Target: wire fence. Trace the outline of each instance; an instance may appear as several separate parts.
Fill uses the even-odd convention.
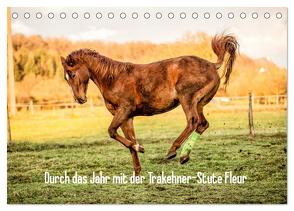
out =
[[[35,111],[48,110],[67,109],[71,109],[87,107],[91,110],[94,110],[95,107],[103,106],[103,101],[96,99],[89,99],[87,103],[81,105],[75,102],[71,99],[66,99],[68,100],[60,101],[58,100],[42,102],[35,103],[31,101],[27,103],[17,103],[16,106],[17,111],[24,111],[31,112],[33,115]],[[234,97],[214,97],[211,101],[206,107],[213,110],[219,110],[223,111],[226,110],[230,111],[239,110],[248,110],[248,96],[238,96]],[[264,110],[287,109],[287,105],[288,101],[287,95],[280,95],[260,96],[256,96],[252,95],[252,102],[253,110]]]

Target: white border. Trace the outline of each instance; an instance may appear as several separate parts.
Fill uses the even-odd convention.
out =
[[[290,109],[288,113],[288,122],[289,126],[288,135],[288,205],[267,205],[263,206],[253,205],[224,206],[216,205],[203,205],[199,206],[191,205],[184,206],[180,205],[176,205],[170,206],[166,205],[154,206],[145,206],[141,205],[131,206],[104,205],[83,207],[74,205],[64,206],[53,205],[55,206],[33,206],[27,205],[23,206],[7,205],[7,186],[6,182],[7,176],[7,166],[6,143],[7,138],[6,117],[6,104],[7,100],[6,91],[6,45],[6,31],[7,27],[6,14],[6,6],[13,6],[25,7],[48,6],[56,7],[67,6],[77,6],[116,7],[120,6],[123,7],[185,7],[189,6],[194,7],[276,7],[288,7],[288,37],[293,37],[293,29],[290,27],[294,18],[292,12],[293,8],[291,4],[292,0],[268,0],[264,1],[248,0],[244,1],[228,0],[180,0],[110,0],[104,1],[82,0],[73,0],[66,2],[58,0],[43,1],[37,0],[1,0],[0,18],[1,22],[0,41],[1,50],[0,53],[0,100],[0,117],[1,115],[0,125],[1,133],[0,150],[0,210],[12,210],[16,209],[33,210],[48,210],[55,209],[62,210],[66,209],[71,210],[89,209],[94,210],[101,209],[110,210],[114,209],[127,210],[133,209],[139,210],[156,209],[160,210],[165,209],[201,209],[210,210],[215,209],[219,210],[236,209],[240,210],[257,209],[271,210],[284,209],[293,209],[293,183],[291,180],[294,174],[290,164],[293,164],[293,133],[290,129],[293,115]],[[291,110],[293,104],[291,95],[293,88],[293,77],[291,72],[292,62],[289,58],[293,58],[293,44],[291,38],[288,41],[289,50],[288,63],[288,79],[289,83],[288,92],[289,99],[288,106]]]

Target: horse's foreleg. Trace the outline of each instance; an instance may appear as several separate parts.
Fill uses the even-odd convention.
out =
[[[129,139],[130,140],[135,144],[138,144],[136,140],[135,135],[133,124],[133,120],[134,119],[130,118],[121,125],[121,128],[124,134],[125,138]],[[135,175],[139,175],[141,170],[141,167],[139,157],[137,151],[136,151],[132,148],[130,148],[131,156],[132,154],[133,165],[135,173]]]
[[[121,136],[117,133],[117,130],[128,118],[129,113],[128,110],[124,109],[117,109],[115,113],[112,121],[108,129],[109,136],[114,139],[118,141],[128,148],[131,148],[139,152],[144,152],[144,148],[141,146],[137,144],[135,144],[129,140]]]

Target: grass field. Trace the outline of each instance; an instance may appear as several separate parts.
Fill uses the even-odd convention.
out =
[[[64,111],[56,111],[38,112],[33,116],[28,113],[22,113],[11,119],[12,142],[8,146],[8,203],[88,203],[177,203],[269,203],[287,203],[287,111],[266,111],[254,113],[254,120],[256,136],[253,140],[248,140],[248,129],[247,112],[214,112],[206,111],[207,118],[210,123],[210,128],[202,135],[200,140],[193,150],[188,163],[181,165],[178,157],[165,164],[158,163],[164,157],[174,139],[178,136],[185,126],[185,117],[180,108],[165,114],[149,117],[136,117],[135,122],[136,135],[139,141],[145,148],[145,153],[140,155],[142,167],[142,175],[147,177],[147,171],[159,174],[163,171],[168,175],[173,171],[178,175],[192,175],[199,171],[211,174],[221,175],[228,170],[237,175],[246,175],[249,179],[243,184],[199,184],[195,183],[176,185],[149,184],[145,182],[137,185],[131,184],[44,184],[44,172],[47,171],[53,174],[62,175],[65,170],[72,175],[76,170],[81,175],[91,175],[93,171],[97,172],[102,171],[106,175],[132,174],[132,163],[129,151],[118,143],[108,138],[107,129],[112,118],[102,106],[91,112],[87,109],[80,109]]]

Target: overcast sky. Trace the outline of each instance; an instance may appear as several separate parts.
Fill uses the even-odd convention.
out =
[[[97,40],[121,42],[136,41],[147,41],[157,43],[178,41],[186,32],[204,32],[210,35],[223,32],[223,31],[237,35],[240,45],[240,52],[248,55],[254,58],[259,58],[264,57],[283,67],[287,67],[287,8],[143,8],[91,8],[87,7],[83,8],[34,8],[12,8],[12,33],[22,33],[26,35],[40,35],[44,37],[63,37],[74,41]],[[240,13],[246,14],[245,19],[240,17]],[[168,17],[169,13],[175,14],[173,18]],[[144,13],[147,18],[149,13],[151,15],[148,19],[144,17]],[[59,17],[65,14],[64,18]],[[219,19],[215,16],[218,15]]]

